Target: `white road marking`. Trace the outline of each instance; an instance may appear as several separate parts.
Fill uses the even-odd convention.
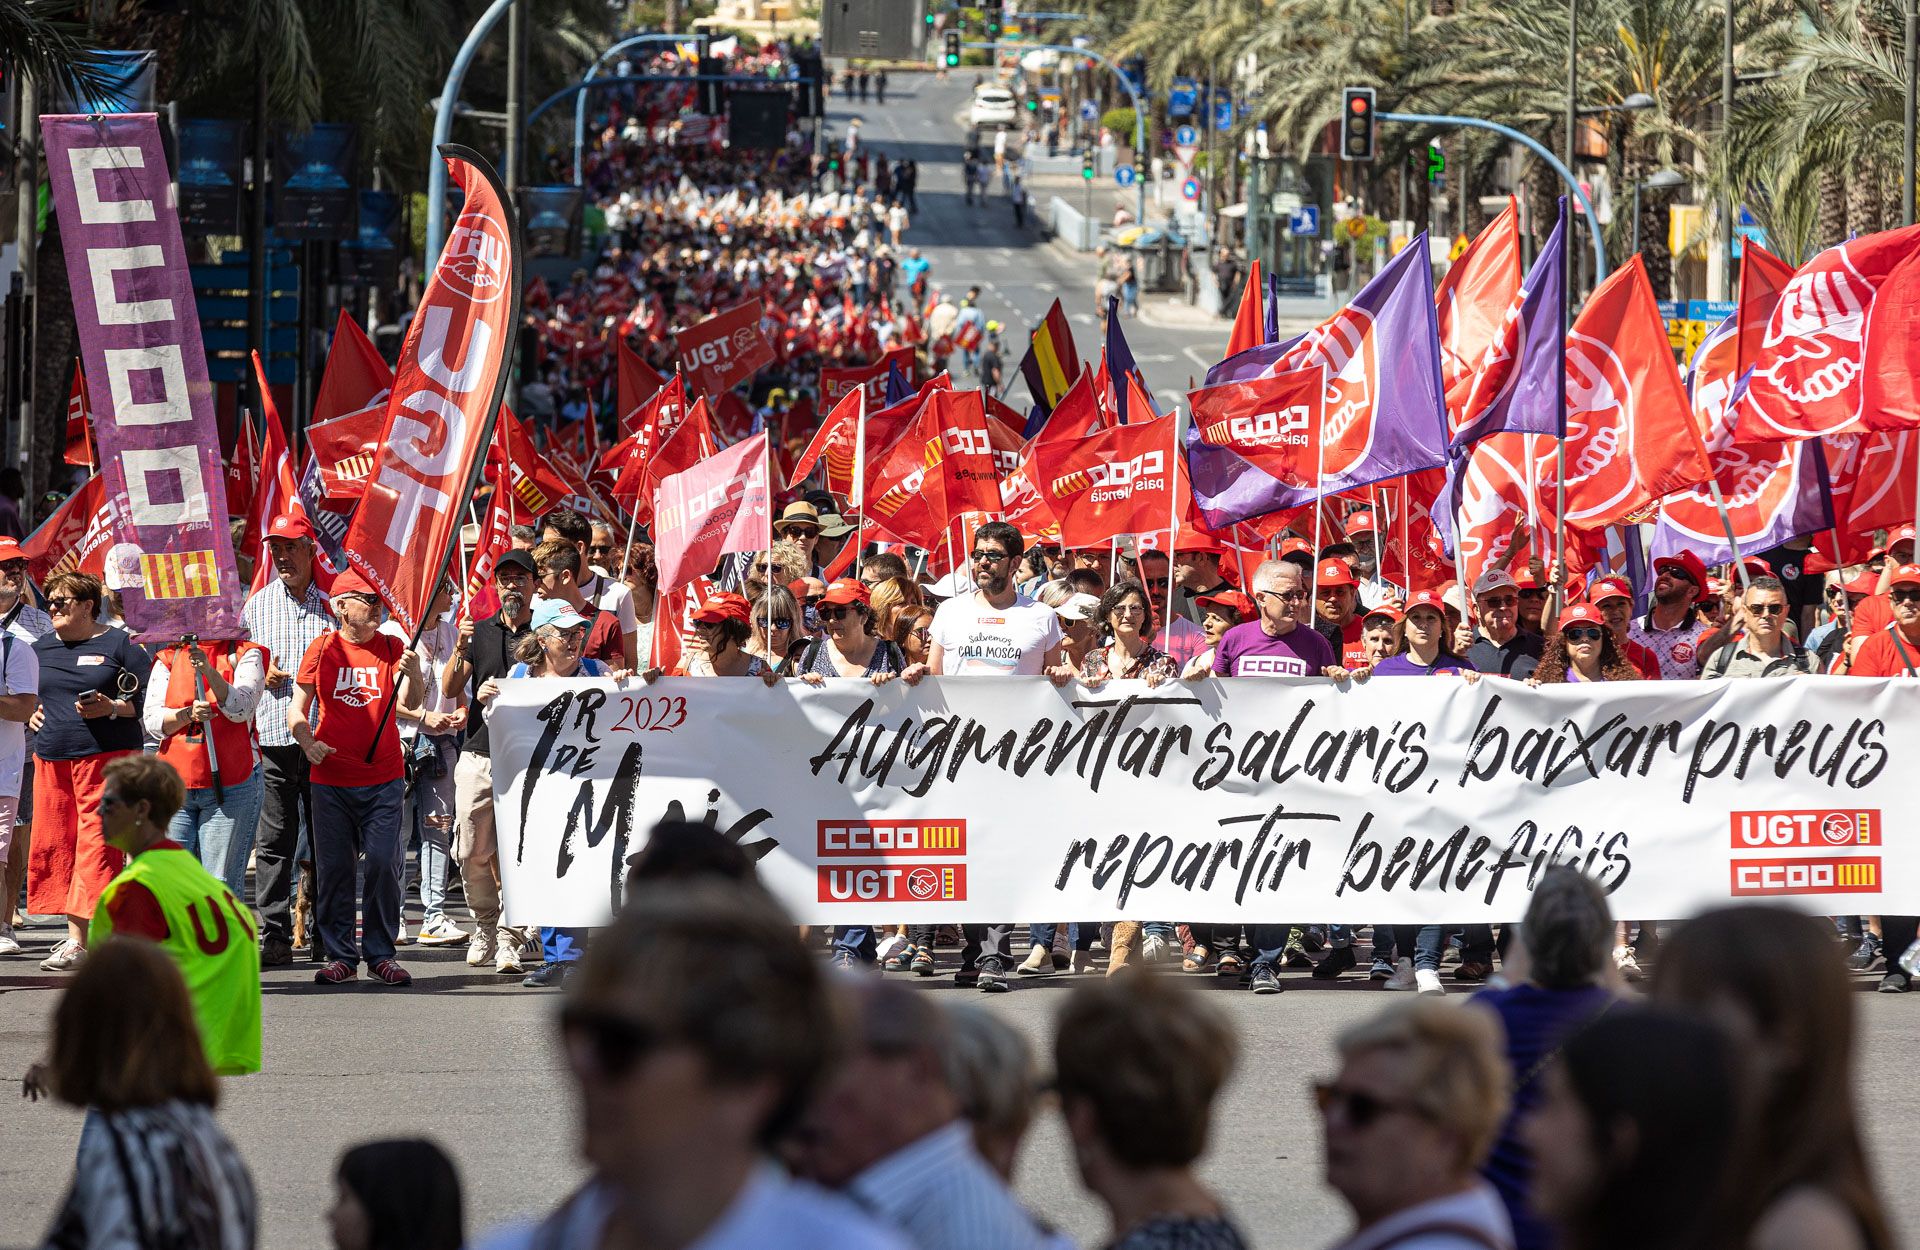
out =
[[[1214,362],[1208,360],[1203,356],[1192,346],[1182,347],[1182,353],[1203,371],[1211,368]]]
[[[1095,323],[1095,319],[1093,315],[1089,313],[1079,312],[1069,314],[1070,319],[1081,324],[1091,325]]]
[[[1171,354],[1136,354],[1135,359],[1137,363],[1169,363],[1174,361],[1178,358]]]

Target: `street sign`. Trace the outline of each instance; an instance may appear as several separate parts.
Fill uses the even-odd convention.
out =
[[[1091,123],[1098,119],[1098,108],[1093,100],[1083,100],[1080,106],[1079,113],[1082,120]]]
[[[1294,237],[1318,237],[1320,232],[1319,209],[1318,205],[1303,205],[1289,214],[1289,234]]]
[[[1135,181],[1137,176],[1135,168],[1130,165],[1123,164],[1117,166],[1114,171],[1114,177],[1117,184],[1122,187],[1131,186]]]
[[[1199,134],[1193,126],[1184,124],[1176,129],[1174,136],[1174,146],[1179,147],[1197,147],[1199,142]]]
[[[1200,196],[1200,186],[1196,178],[1187,178],[1183,184],[1182,189],[1182,194],[1185,199],[1191,201],[1197,201]]]
[[[1223,96],[1213,100],[1214,127],[1216,131],[1231,131],[1233,118],[1233,100],[1229,97]]]

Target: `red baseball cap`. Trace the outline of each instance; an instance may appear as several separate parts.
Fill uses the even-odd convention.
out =
[[[868,607],[871,603],[871,594],[869,588],[863,583],[855,579],[841,579],[834,582],[828,587],[821,601],[822,605],[849,605],[857,603]]]
[[[1386,617],[1396,622],[1404,620],[1404,613],[1399,605],[1392,601],[1386,601],[1374,607],[1366,609],[1363,614],[1363,620],[1377,616]]]
[[[1742,564],[1750,578],[1763,576],[1770,577],[1776,576],[1774,568],[1768,561],[1756,556],[1743,557]]]
[[[1864,570],[1852,580],[1843,584],[1841,588],[1850,595],[1870,596],[1878,592],[1879,576],[1869,570]]]
[[[1690,551],[1682,551],[1676,554],[1654,558],[1653,565],[1656,572],[1666,569],[1673,569],[1679,572],[1704,592],[1706,587],[1707,577],[1705,566],[1699,557]]]
[[[1596,605],[1601,601],[1612,598],[1627,598],[1630,602],[1633,598],[1632,586],[1625,578],[1610,576],[1597,579],[1588,587],[1587,601]]]
[[[1306,540],[1297,536],[1291,536],[1283,539],[1279,549],[1281,558],[1297,553],[1304,552],[1311,555],[1313,551],[1312,545]]]
[[[1344,529],[1349,536],[1360,533],[1373,533],[1376,529],[1374,517],[1370,511],[1358,511],[1348,515],[1343,522]]]
[[[1543,590],[1542,584],[1534,577],[1530,568],[1524,564],[1516,564],[1511,570],[1510,575],[1516,590]]]
[[[1237,615],[1243,620],[1249,619],[1255,610],[1252,600],[1242,592],[1230,589],[1213,594],[1197,597],[1195,601],[1204,608],[1211,605],[1217,605]]]
[[[1227,549],[1216,540],[1205,534],[1190,534],[1181,536],[1176,542],[1174,548],[1175,554],[1186,553],[1212,554],[1218,556],[1224,556]]]
[[[349,568],[336,577],[329,592],[329,598],[336,598],[347,595],[360,595],[378,598],[377,592],[357,570]]]
[[[1916,541],[1916,530],[1914,524],[1905,524],[1888,531],[1885,546],[1890,549],[1894,545],[1901,542],[1912,543]]]
[[[1317,571],[1317,585],[1322,588],[1343,586],[1352,587],[1357,585],[1351,566],[1343,559],[1334,558],[1320,561]]]
[[[805,578],[800,578],[789,583],[788,588],[791,594],[797,599],[805,599],[808,589]]]
[[[1417,608],[1427,608],[1438,613],[1445,619],[1448,606],[1440,593],[1431,589],[1417,591],[1410,595],[1402,610],[1402,616],[1409,615]]]
[[[1605,628],[1604,620],[1596,607],[1589,603],[1579,603],[1567,607],[1558,618],[1557,627],[1563,631],[1572,625],[1583,624],[1593,625]]]
[[[11,538],[0,538],[0,562],[27,558],[26,554],[17,541]]]
[[[1889,582],[1889,586],[1903,586],[1920,585],[1920,564],[1909,563],[1901,565],[1897,568]]]
[[[698,623],[714,624],[729,620],[747,623],[750,618],[750,606],[745,598],[733,592],[717,592],[705,600],[691,615],[691,619]]]
[[[311,539],[315,538],[315,531],[310,521],[303,515],[296,513],[287,513],[274,518],[268,528],[266,537],[294,540],[302,538]]]

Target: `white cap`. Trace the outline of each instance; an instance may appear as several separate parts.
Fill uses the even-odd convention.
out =
[[[1518,589],[1518,582],[1504,569],[1495,568],[1485,571],[1474,583],[1474,594],[1476,598],[1501,588]]]
[[[977,588],[970,575],[956,571],[948,574],[931,584],[922,584],[921,590],[929,595],[942,599],[948,599],[971,592]]]
[[[1067,621],[1085,621],[1093,619],[1100,603],[1099,598],[1088,593],[1080,592],[1074,594],[1053,609],[1058,616]]]

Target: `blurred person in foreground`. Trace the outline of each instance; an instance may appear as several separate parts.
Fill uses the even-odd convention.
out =
[[[1024,1034],[992,1012],[964,1002],[947,1008],[946,1078],[959,1101],[960,1111],[972,1127],[974,1148],[1006,1184],[1012,1184],[1022,1141],[1031,1125],[1040,1083],[1033,1051]]]
[[[1595,881],[1571,866],[1559,865],[1548,869],[1532,893],[1518,936],[1518,958],[1509,958],[1510,988],[1481,991],[1470,1002],[1493,1013],[1502,1025],[1512,1090],[1512,1108],[1481,1171],[1499,1192],[1512,1222],[1516,1250],[1546,1250],[1555,1245],[1551,1229],[1541,1220],[1529,1201],[1532,1160],[1519,1134],[1520,1123],[1540,1100],[1543,1073],[1567,1037],[1618,1002],[1610,977],[1614,927],[1605,893]]]
[[[150,943],[106,942],[82,965],[55,1008],[48,1064],[30,1070],[23,1092],[32,1100],[47,1092],[73,1107],[86,1109],[71,1186],[42,1244],[48,1250],[117,1250],[121,1248],[190,1247],[194,1250],[250,1250],[256,1244],[258,1216],[254,1188],[244,1163],[213,1117],[220,1085],[205,1056],[185,980],[169,957]]]
[[[1533,1158],[1532,1201],[1567,1250],[1727,1250],[1743,1245],[1749,1220],[1733,1202],[1740,1172],[1737,1054],[1722,1030],[1697,1017],[1649,1007],[1624,1005],[1571,1036],[1543,1072],[1539,1102],[1522,1123],[1521,1136]]]
[[[948,1023],[937,1001],[898,982],[861,977],[843,980],[853,1026],[850,1049],[808,1108],[795,1139],[795,1157],[804,1173],[823,1184],[846,1191],[861,1207],[897,1228],[918,1250],[1037,1250],[1049,1242],[1001,1178],[975,1148],[973,1127],[963,1115],[960,1097],[948,1078]]]
[[[757,887],[718,881],[678,880],[636,888],[611,926],[600,932],[569,982],[558,1025],[579,1105],[581,1150],[593,1174],[541,1223],[498,1231],[476,1243],[483,1250],[534,1250],[546,1247],[697,1246],[702,1250],[755,1250],[830,1246],[847,1250],[905,1250],[905,1243],[845,1201],[783,1175],[768,1153],[817,1086],[839,1040],[825,972],[803,945],[791,920]]]
[[[1313,1091],[1324,1133],[1327,1181],[1353,1209],[1358,1227],[1337,1250],[1487,1250],[1512,1245],[1512,1230],[1498,1193],[1478,1175],[1509,1104],[1497,1023],[1485,1013],[1464,1012],[1430,998],[1413,1000],[1346,1030],[1338,1040],[1342,1068],[1333,1080],[1316,1082]]]
[[[1857,1117],[1854,1072],[1854,1011],[1849,976],[1834,954],[1830,927],[1821,920],[1777,906],[1743,905],[1708,912],[1683,925],[1663,949],[1653,980],[1654,1001],[1704,1013],[1727,1028],[1747,1062],[1751,1163],[1740,1173],[1741,1202],[1753,1212],[1751,1250],[1890,1250],[1897,1244],[1875,1185]]]
[[[1243,1250],[1247,1243],[1216,1196],[1193,1172],[1207,1148],[1215,1099],[1236,1064],[1238,1048],[1234,1032],[1217,1008],[1176,981],[1134,971],[1079,986],[1057,1018],[1054,1041],[1056,1082],[1080,1177],[1111,1214],[1110,1250]]]
[[[465,1243],[462,1196],[458,1172],[451,1158],[435,1142],[425,1139],[395,1139],[364,1142],[343,1152],[335,1172],[335,1202],[326,1214],[333,1250],[459,1250]]]

